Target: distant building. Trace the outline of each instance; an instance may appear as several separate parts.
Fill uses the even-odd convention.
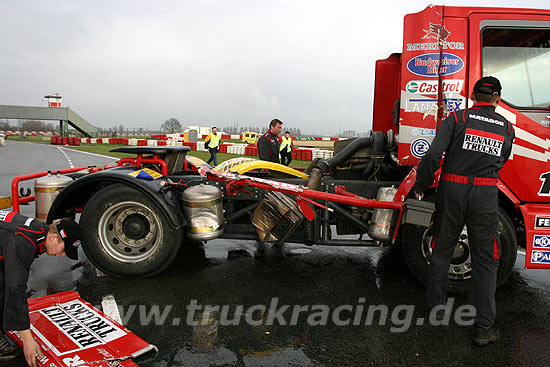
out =
[[[347,138],[351,138],[356,137],[356,131],[354,130],[346,130],[342,132],[341,136]]]

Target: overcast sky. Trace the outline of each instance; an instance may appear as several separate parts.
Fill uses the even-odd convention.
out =
[[[298,127],[313,134],[334,134],[342,130],[367,131],[371,126],[375,61],[402,50],[403,16],[422,10],[430,3],[416,0],[371,2],[366,0],[349,1],[295,0],[172,0],[144,1],[128,0],[90,1],[62,0],[50,1],[0,0],[0,104],[41,106],[43,95],[58,92],[63,96],[63,103],[97,126],[108,128],[122,124],[129,129],[141,127],[157,128],[170,117],[176,117],[183,125],[266,126],[271,119],[280,118],[289,127]],[[548,0],[448,1],[444,5],[548,8]]]

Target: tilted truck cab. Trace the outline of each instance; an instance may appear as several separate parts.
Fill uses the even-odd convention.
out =
[[[480,77],[491,75],[498,78],[502,85],[502,100],[496,111],[513,123],[516,137],[510,158],[500,173],[500,205],[516,226],[520,240],[526,248],[526,268],[550,268],[550,164],[550,94],[547,89],[550,84],[550,11],[533,9],[481,8],[430,6],[420,13],[406,15],[404,25],[403,53],[391,55],[387,60],[377,60],[373,122],[373,129],[398,135],[397,164],[401,166],[416,166],[429,147],[442,120],[452,112],[473,106],[470,94],[474,84]]]

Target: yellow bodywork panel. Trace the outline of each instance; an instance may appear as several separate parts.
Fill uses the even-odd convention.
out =
[[[0,196],[0,209],[2,209],[11,208],[12,204],[12,202],[11,197]]]
[[[186,160],[190,163],[196,166],[200,166],[207,165],[206,161],[205,161],[200,158],[194,156],[186,155]]]
[[[224,172],[244,174],[249,171],[254,170],[268,169],[269,171],[281,173],[287,176],[307,179],[309,176],[300,171],[291,168],[281,164],[249,158],[245,157],[240,158],[234,158],[223,162],[214,168],[212,170]]]

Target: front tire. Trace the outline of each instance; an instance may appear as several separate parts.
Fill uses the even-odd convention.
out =
[[[413,225],[405,225],[402,232],[401,241],[402,252],[406,263],[411,271],[423,284],[427,285],[431,250],[430,246],[433,238],[432,227],[427,228]],[[467,293],[470,287],[471,277],[471,260],[466,225],[464,228],[456,245],[449,272],[448,290],[453,293]],[[516,262],[517,252],[517,235],[510,219],[500,207],[498,211],[499,219],[499,226],[498,233],[500,234],[501,250],[499,265],[497,273],[497,287],[503,284],[510,275]]]
[[[181,241],[181,233],[171,227],[166,216],[159,207],[142,193],[137,190],[121,184],[116,184],[105,187],[92,196],[84,208],[80,222],[82,229],[83,248],[86,255],[97,268],[108,275],[141,277],[156,275],[166,268],[172,261],[178,252]]]

